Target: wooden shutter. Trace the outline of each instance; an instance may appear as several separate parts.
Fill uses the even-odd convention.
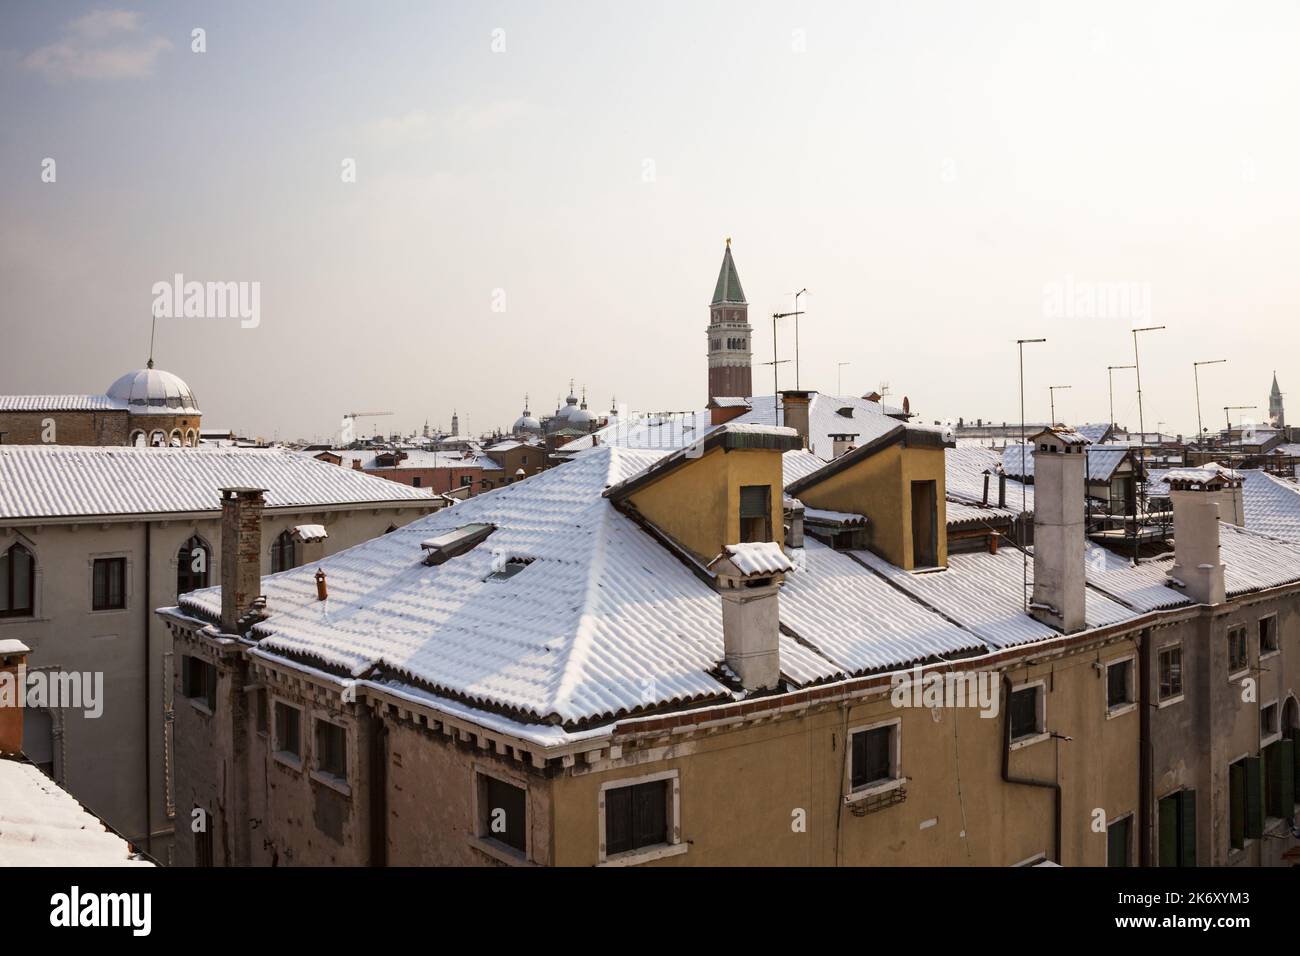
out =
[[[1178,866],[1178,808],[1177,795],[1171,795],[1160,800],[1158,806],[1158,820],[1159,838],[1158,865],[1162,867]]]
[[[657,781],[632,787],[632,839],[636,848],[666,843],[666,781]]]
[[[1197,863],[1196,791],[1188,789],[1177,793],[1179,836],[1178,866],[1195,867]]]
[[[206,702],[209,710],[215,713],[217,696],[217,670],[214,664],[205,663],[203,668],[205,676],[204,687],[206,698]]]
[[[1295,793],[1295,777],[1293,772],[1295,763],[1295,748],[1293,740],[1283,738],[1269,748],[1270,756],[1269,776],[1270,788],[1269,800],[1273,816],[1288,818],[1294,813]]]
[[[1244,759],[1245,769],[1245,837],[1256,839],[1263,837],[1263,811],[1262,760],[1258,757],[1248,757]]]
[[[632,848],[632,795],[629,786],[605,790],[605,821],[606,829],[605,838],[607,855],[624,852]]]
[[[1244,761],[1230,765],[1230,821],[1231,847],[1241,847],[1244,843],[1246,828],[1246,804],[1247,796],[1245,779],[1246,775]]]

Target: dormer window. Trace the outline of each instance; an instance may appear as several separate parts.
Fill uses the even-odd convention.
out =
[[[773,541],[771,523],[771,487],[767,485],[742,486],[740,490],[740,543]]]

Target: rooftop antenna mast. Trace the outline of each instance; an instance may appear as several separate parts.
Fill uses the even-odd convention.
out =
[[[1116,424],[1114,411],[1113,388],[1113,370],[1133,369],[1137,366],[1130,365],[1113,365],[1107,367],[1108,372],[1108,376],[1110,407],[1110,425],[1113,439],[1113,434]]]
[[[155,366],[153,357],[155,340],[156,328],[157,311],[153,310],[151,321],[151,335],[149,352],[149,356],[147,364],[147,368],[151,369]]]
[[[1073,387],[1070,385],[1056,385],[1054,386],[1049,386],[1049,396],[1051,416],[1051,426],[1055,427],[1057,420],[1055,413],[1054,394],[1056,390],[1069,389]]]
[[[1203,365],[1220,364],[1225,363],[1226,359],[1218,360],[1194,361],[1193,365],[1198,427],[1197,440],[1198,450],[1203,450],[1203,444],[1206,438],[1202,423],[1201,410],[1201,403],[1199,393],[1199,367]]]
[[[1024,523],[1027,510],[1026,445],[1024,402],[1024,373],[1023,348],[1024,344],[1045,343],[1045,338],[1017,340],[1019,354],[1020,426],[1021,470],[1019,478],[1022,488],[1022,510],[1017,522],[1017,531],[1018,545],[1022,555],[1022,596],[1023,608],[1027,614],[1029,607],[1028,562],[1024,539]]]

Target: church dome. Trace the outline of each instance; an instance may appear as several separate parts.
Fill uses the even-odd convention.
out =
[[[202,414],[189,387],[179,376],[149,366],[123,375],[110,386],[107,393],[108,397],[122,404],[133,414],[173,415],[178,414]]]
[[[565,406],[557,411],[557,417],[572,421],[574,417],[580,410],[578,406],[578,397],[571,391],[565,401]]]
[[[583,426],[591,424],[596,420],[596,416],[588,409],[584,406],[576,409],[571,414],[567,416],[569,423],[576,426]]]

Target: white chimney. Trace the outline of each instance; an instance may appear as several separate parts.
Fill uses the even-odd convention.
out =
[[[1232,516],[1224,514],[1223,503],[1241,499],[1241,475],[1214,462],[1197,468],[1174,469],[1166,475],[1174,514],[1175,560],[1169,574],[1171,581],[1183,587],[1190,598],[1201,604],[1220,604],[1226,600],[1225,567],[1220,558],[1220,520],[1229,520]]]
[[[751,691],[776,688],[780,680],[779,629],[779,606],[778,593],[784,579],[784,573],[794,568],[780,545],[774,542],[754,542],[727,546],[707,567],[715,576],[715,585],[722,599],[724,652],[726,664],[738,677],[743,687]]]
[[[1085,628],[1085,449],[1089,440],[1071,429],[1053,428],[1034,435],[1034,579],[1031,613],[1034,617],[1069,634]]]
[[[852,434],[846,433],[838,433],[829,435],[832,441],[832,458],[836,460],[856,447],[854,440],[857,436],[856,432]]]

